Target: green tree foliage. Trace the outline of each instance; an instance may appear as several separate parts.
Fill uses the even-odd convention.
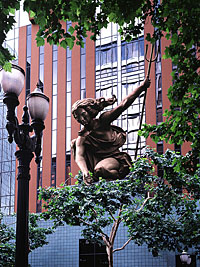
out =
[[[151,0],[142,0],[138,1],[126,0],[71,0],[67,1],[63,0],[24,0],[24,8],[40,27],[36,39],[38,45],[43,45],[45,37],[50,44],[59,44],[65,48],[68,46],[72,48],[74,43],[83,46],[83,38],[87,36],[89,30],[92,34],[91,39],[95,40],[101,29],[107,26],[109,22],[117,23],[120,27],[119,31],[124,39],[128,41],[134,36],[142,32],[145,22],[151,23],[155,28],[155,32],[154,36],[146,35],[147,40],[154,42],[163,36],[170,40],[170,44],[165,50],[164,58],[170,58],[177,68],[175,72],[171,72],[175,83],[168,89],[168,96],[171,103],[170,109],[165,111],[165,121],[159,125],[146,125],[140,133],[146,137],[150,134],[154,141],[163,140],[172,143],[181,144],[186,141],[192,142],[191,161],[198,158],[200,149],[200,136],[199,132],[200,124],[199,120],[200,102],[200,77],[198,73],[200,65],[199,57],[200,41],[199,24],[200,26],[200,2],[195,0],[171,0],[165,1]],[[19,1],[1,1],[0,6],[0,13],[2,20],[1,29],[0,50],[0,65],[7,66],[5,62],[11,59],[11,55],[2,46],[3,41],[8,31],[12,26],[14,22],[13,14],[15,9],[19,9]],[[77,22],[66,31],[62,28],[61,21],[66,21]]]
[[[2,0],[4,1],[0,1],[0,15],[1,19],[0,30],[1,34],[0,35],[0,66],[4,66],[6,69],[7,63],[7,62],[13,59],[14,59],[14,55],[11,55],[8,49],[3,47],[3,43],[6,37],[6,35],[13,26],[15,22],[14,16],[15,12],[15,10],[19,10],[20,6],[20,0],[14,0],[6,1]]]
[[[156,256],[160,250],[166,249],[174,251],[177,248],[179,251],[186,250],[190,247],[196,247],[197,251],[200,243],[200,217],[199,213],[200,181],[199,170],[191,176],[181,163],[187,160],[187,156],[183,157],[168,150],[164,155],[160,155],[149,149],[145,155],[134,163],[129,176],[127,180],[120,180],[109,182],[101,179],[98,183],[89,186],[85,185],[80,176],[78,178],[78,184],[74,186],[64,186],[60,188],[53,188],[41,189],[40,197],[46,202],[45,206],[46,212],[41,215],[46,220],[50,219],[54,221],[54,227],[65,224],[83,226],[82,234],[87,240],[98,242],[104,242],[106,246],[110,267],[113,266],[113,253],[122,249],[132,240],[139,245],[146,243],[150,251]],[[127,227],[130,239],[120,248],[115,248],[114,243],[118,228],[121,223]],[[155,175],[154,165],[155,166],[163,169],[163,177],[162,179]]]
[[[14,242],[15,236],[14,230],[10,227],[9,228],[6,224],[2,223],[3,216],[4,215],[0,214],[0,266],[8,267],[9,266],[14,266],[15,256],[15,246]]]
[[[3,214],[0,214],[0,266],[5,267],[14,267],[15,263],[15,232],[13,228],[11,225],[7,225],[1,221],[3,220]],[[39,227],[38,223],[40,219],[38,214],[29,214],[29,245],[30,251],[31,251],[48,243],[46,239],[48,234],[50,234],[54,231],[50,228],[45,228]]]
[[[154,141],[163,140],[170,143],[182,145],[184,141],[191,142],[192,146],[191,161],[195,166],[198,162],[197,159],[200,155],[200,132],[199,134],[200,124],[199,116],[200,110],[200,79],[199,72],[200,62],[199,58],[200,46],[200,33],[198,27],[200,20],[200,1],[189,0],[177,1],[172,0],[170,1],[162,1],[162,4],[157,6],[152,17],[152,23],[155,28],[155,39],[164,36],[171,41],[167,48],[166,46],[164,58],[170,58],[176,69],[172,74],[174,84],[168,90],[168,97],[170,101],[170,109],[164,112],[165,121],[157,126],[146,125],[143,129],[142,134],[146,137],[150,134]]]

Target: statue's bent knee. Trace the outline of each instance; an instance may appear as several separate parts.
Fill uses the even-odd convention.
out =
[[[107,178],[109,174],[109,171],[103,167],[97,167],[99,168],[95,168],[94,173],[95,176],[98,177]]]

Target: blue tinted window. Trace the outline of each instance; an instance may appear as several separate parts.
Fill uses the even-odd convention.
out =
[[[138,41],[136,41],[132,43],[132,58],[138,57]]]
[[[44,65],[40,65],[39,76],[40,81],[43,83],[44,83]]]
[[[96,59],[95,57],[96,61],[96,66],[100,65],[100,59],[99,61],[100,53],[97,49],[95,55]]]
[[[81,78],[86,76],[86,62],[85,59],[86,61],[86,56],[84,55],[82,55],[81,58]]]
[[[56,61],[54,62],[53,63],[53,84],[57,84],[57,61]]]
[[[71,58],[67,58],[67,81],[71,81]]]
[[[102,50],[101,57],[101,65],[105,65],[107,60],[107,52],[105,49],[103,52]]]
[[[127,46],[127,59],[133,58],[132,57],[132,43],[128,43]]]
[[[116,62],[117,60],[117,46],[114,46],[113,49],[113,62]]]
[[[140,52],[139,56],[144,56],[144,40],[140,40],[139,45],[140,43],[139,50],[139,54]]]
[[[121,49],[121,56],[122,60],[125,60],[126,59],[126,55],[125,50],[126,52],[125,47],[126,49],[125,44],[122,44]]]
[[[30,57],[31,55],[31,35],[28,35],[27,38],[27,57]]]
[[[27,26],[27,35],[31,35],[31,24]]]
[[[58,56],[58,51],[56,50],[54,51],[53,52],[53,61],[56,61]]]

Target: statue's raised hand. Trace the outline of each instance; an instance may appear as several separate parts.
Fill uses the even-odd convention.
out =
[[[144,90],[150,87],[151,81],[149,77],[147,76],[144,81],[143,81],[141,85],[144,89]]]

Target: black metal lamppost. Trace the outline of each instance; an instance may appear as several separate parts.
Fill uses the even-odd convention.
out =
[[[0,82],[4,92],[3,102],[7,105],[7,123],[6,127],[8,132],[8,141],[12,144],[13,138],[19,149],[18,149],[15,154],[18,161],[18,173],[17,177],[18,183],[17,210],[16,240],[16,252],[15,267],[28,267],[28,254],[29,250],[28,233],[29,196],[30,164],[35,152],[35,160],[38,165],[40,158],[42,133],[45,127],[44,125],[44,121],[47,115],[49,107],[49,98],[43,94],[39,86],[30,94],[27,97],[27,103],[28,107],[24,105],[23,110],[22,122],[20,125],[15,114],[15,109],[19,104],[18,96],[20,95],[24,85],[25,73],[23,69],[16,65],[12,64],[11,72],[7,72],[2,69],[0,71]],[[29,113],[32,120],[32,124],[29,124]],[[35,134],[31,136],[28,134],[34,130]]]

